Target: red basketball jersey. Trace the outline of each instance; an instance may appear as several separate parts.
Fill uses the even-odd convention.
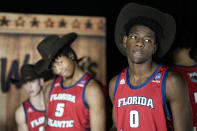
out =
[[[85,131],[90,130],[90,128],[89,111],[88,106],[85,101],[85,90],[88,83],[92,78],[89,74],[84,74],[82,78],[72,86],[70,87],[64,87],[63,85],[63,81],[62,77],[57,77],[51,89],[49,97],[48,111],[47,120],[47,126],[46,131]]]
[[[188,87],[188,90],[191,103],[193,116],[193,125],[196,129],[197,127],[197,65],[191,66],[190,67],[175,65],[176,66],[172,66],[171,68],[181,73],[185,79],[187,83]]]
[[[27,100],[23,103],[23,105],[25,113],[26,120],[29,131],[43,131],[44,129],[45,113],[45,111],[37,110],[31,103],[29,99]]]
[[[130,84],[129,77],[129,68],[124,69],[118,76],[117,79],[114,94],[114,106],[115,116],[117,131],[128,131],[132,130],[139,131],[164,131],[171,130],[172,124],[171,126],[170,124],[168,128],[168,122],[172,123],[171,120],[171,116],[167,108],[167,106],[165,96],[165,87],[166,79],[168,71],[166,67],[159,65],[153,74],[149,77],[147,81],[142,84],[138,86],[133,86]]]

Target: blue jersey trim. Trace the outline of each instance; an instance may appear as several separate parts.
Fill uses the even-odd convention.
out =
[[[167,105],[166,94],[166,82],[167,76],[169,72],[169,68],[168,71],[167,69],[163,77],[161,91],[163,104],[165,113],[167,117],[172,118],[171,114],[170,113]]]
[[[65,89],[69,89],[75,87],[75,85],[77,85],[87,74],[88,73],[84,73],[84,75],[73,85],[68,87],[64,87],[63,84],[63,77],[61,77],[61,82],[60,83],[62,88]]]
[[[33,109],[38,112],[46,112],[43,110],[39,110],[34,107],[30,101],[30,99],[28,99],[28,102]]]
[[[153,78],[160,68],[161,66],[161,64],[159,64],[156,69],[148,79],[143,83],[137,86],[135,86],[131,85],[129,77],[129,68],[127,68],[126,77],[126,81],[128,86],[133,89],[139,89],[143,87],[149,83]]]
[[[85,130],[90,131],[90,128],[84,128]]]
[[[88,84],[91,79],[92,81],[92,78],[90,78],[90,80],[89,78],[85,84],[84,89],[83,87],[82,97],[83,103],[86,108],[89,109],[89,107],[85,100],[85,92],[87,85]]]
[[[24,110],[26,123],[27,123],[28,119],[27,121],[27,114],[25,106],[25,103],[23,103],[23,108]]]
[[[115,96],[119,83],[120,77],[122,73],[123,72],[120,72],[117,77],[114,90],[113,94],[113,98],[114,100]]]

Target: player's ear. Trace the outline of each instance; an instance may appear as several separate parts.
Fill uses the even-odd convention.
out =
[[[157,51],[158,47],[158,43],[156,43],[152,46],[154,46],[153,49],[153,53],[154,55]]]
[[[75,57],[73,53],[69,53],[68,55],[68,59],[69,58],[74,61],[75,59]]]
[[[123,37],[123,47],[126,48],[127,39],[128,39],[127,35],[125,34]]]

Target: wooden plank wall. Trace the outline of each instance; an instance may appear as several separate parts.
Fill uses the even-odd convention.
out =
[[[16,125],[14,117],[14,114],[18,106],[25,100],[29,97],[26,93],[24,89],[16,87],[10,83],[10,78],[20,78],[20,68],[24,63],[28,63],[32,64],[41,58],[36,48],[38,43],[47,35],[51,34],[55,34],[62,35],[70,32],[74,32],[78,33],[79,37],[73,44],[73,49],[76,51],[78,58],[85,56],[87,58],[80,62],[80,66],[91,73],[100,81],[104,84],[106,84],[106,36],[105,29],[106,21],[104,17],[73,16],[59,15],[24,14],[12,13],[0,13],[0,73],[1,71],[0,78],[0,131],[16,131]]]

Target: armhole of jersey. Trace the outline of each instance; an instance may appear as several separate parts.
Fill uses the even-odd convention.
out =
[[[170,70],[168,68],[164,74],[162,82],[162,89],[161,87],[162,99],[165,113],[168,118],[172,118],[171,114],[167,105],[166,96],[166,81],[168,74]]]
[[[115,86],[113,94],[113,99],[115,99],[115,95],[119,84],[120,77],[122,73],[123,72],[120,72],[117,77],[116,80]]]
[[[23,106],[25,116],[26,124],[27,122],[27,114],[25,106],[25,102],[24,101]]]
[[[86,81],[88,82],[86,82],[82,92],[82,100],[84,105],[88,110],[89,108],[89,107],[85,100],[85,92],[87,85],[89,82],[89,81],[93,79],[94,78],[91,78]]]

